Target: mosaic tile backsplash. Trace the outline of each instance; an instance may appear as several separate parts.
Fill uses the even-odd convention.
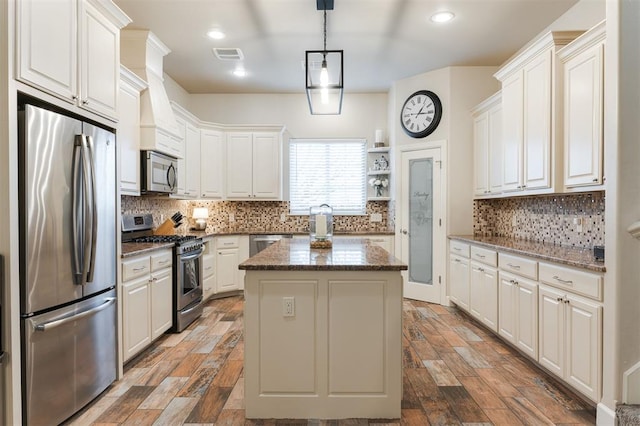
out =
[[[496,236],[522,239],[576,247],[589,248],[595,245],[604,245],[604,233],[605,193],[601,191],[592,193],[570,194],[559,194],[547,196],[520,197],[482,200],[474,200],[474,236]],[[578,221],[582,222],[582,230],[578,231]]]
[[[153,213],[155,227],[159,226],[164,220],[168,219],[177,211],[181,212],[186,219],[176,232],[185,234],[196,222],[191,218],[194,207],[207,207],[209,211],[206,233],[262,232],[293,233],[308,232],[308,216],[289,216],[289,203],[277,201],[209,201],[201,200],[193,201],[179,200],[158,196],[149,196],[137,197],[121,196],[121,209],[123,214]],[[386,201],[369,201],[366,207],[366,216],[334,216],[334,232],[385,233],[393,230],[393,220],[389,218],[389,209]],[[380,213],[382,217],[382,222],[369,222],[371,213]]]

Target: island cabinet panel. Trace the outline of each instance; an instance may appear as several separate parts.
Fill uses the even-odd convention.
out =
[[[402,395],[402,285],[400,271],[306,270],[252,270],[247,267],[245,285],[245,412],[247,418],[330,419],[359,418],[400,418]],[[287,302],[291,299],[294,306],[287,313]]]
[[[329,326],[328,330],[329,358],[329,394],[350,393],[379,393],[384,392],[385,371],[384,358],[385,315],[384,302],[384,282],[358,281],[329,281]]]
[[[316,355],[313,350],[317,334],[316,323],[316,312],[318,280],[264,280],[260,282],[259,311],[260,330],[259,359],[260,394],[279,394],[302,393],[312,394],[318,392],[315,374],[316,368]],[[293,298],[294,302],[293,312],[296,316],[288,317],[283,315],[283,298]]]

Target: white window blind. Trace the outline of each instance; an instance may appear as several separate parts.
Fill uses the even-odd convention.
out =
[[[333,208],[334,214],[349,215],[360,215],[366,213],[366,140],[362,139],[325,140],[317,139],[290,139],[290,214],[309,214],[309,207],[323,204],[327,204]]]

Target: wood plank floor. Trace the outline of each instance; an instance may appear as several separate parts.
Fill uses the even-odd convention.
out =
[[[241,296],[209,301],[205,307],[203,316],[182,333],[164,335],[149,348],[125,366],[125,378],[115,383],[88,407],[68,421],[68,425],[250,425],[473,425],[546,425],[595,424],[595,410],[562,387],[518,353],[456,309],[405,299],[403,316],[404,394],[401,419],[377,420],[350,419],[337,421],[303,420],[245,420],[243,400],[243,300]]]

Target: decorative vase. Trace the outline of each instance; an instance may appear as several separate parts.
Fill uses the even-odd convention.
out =
[[[378,185],[380,186],[375,186],[375,196],[378,197],[382,197],[382,186]]]

